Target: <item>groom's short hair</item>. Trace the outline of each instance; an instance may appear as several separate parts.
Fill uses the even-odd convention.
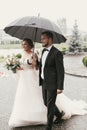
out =
[[[48,31],[45,31],[40,34],[42,35],[46,35],[47,37],[52,39],[53,41],[53,36],[52,32]]]

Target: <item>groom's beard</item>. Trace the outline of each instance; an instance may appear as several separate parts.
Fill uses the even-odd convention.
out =
[[[43,44],[45,45],[42,44],[43,47],[48,47],[49,45],[49,43]]]

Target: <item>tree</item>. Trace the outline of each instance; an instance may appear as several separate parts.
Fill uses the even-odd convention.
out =
[[[69,47],[69,51],[75,53],[81,52],[82,48],[81,50],[82,46],[81,45],[81,40],[80,35],[78,29],[77,21],[75,19],[75,23],[74,28],[72,34],[72,36],[70,40]]]

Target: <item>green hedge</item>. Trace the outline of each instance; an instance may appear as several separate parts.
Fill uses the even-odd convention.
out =
[[[84,57],[83,57],[82,61],[85,67],[86,66],[87,68],[87,56],[86,56]]]

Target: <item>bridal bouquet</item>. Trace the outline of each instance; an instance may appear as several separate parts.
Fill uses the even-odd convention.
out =
[[[7,56],[6,60],[6,64],[5,65],[7,69],[13,71],[11,72],[16,73],[18,69],[19,70],[23,70],[23,67],[21,65],[20,60],[17,56],[13,54],[14,55],[9,56],[11,55]]]

